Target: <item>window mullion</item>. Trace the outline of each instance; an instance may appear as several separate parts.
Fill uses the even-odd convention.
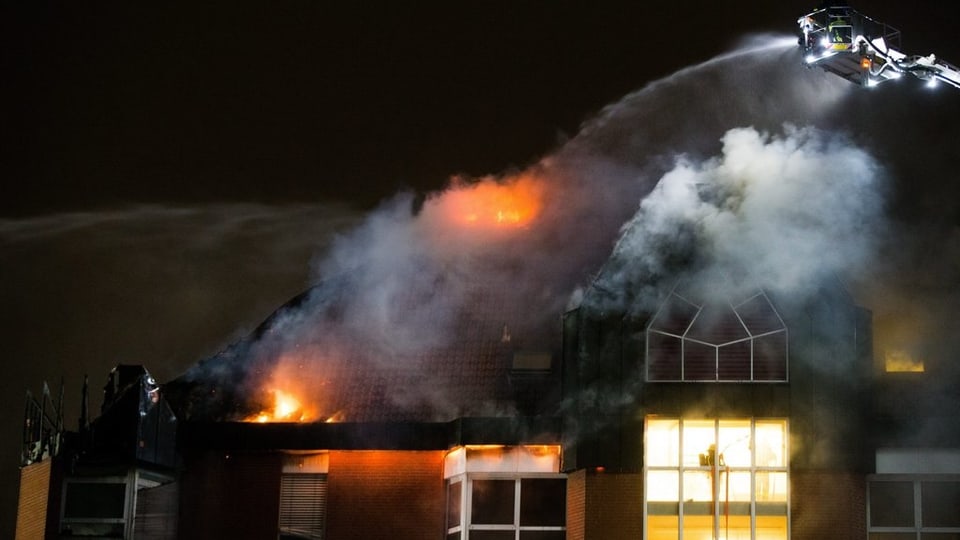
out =
[[[464,490],[466,493],[462,495],[462,500],[464,500],[464,506],[461,510],[461,525],[462,537],[469,540],[471,526],[468,525],[473,523],[472,512],[472,504],[473,480],[469,473],[464,479]]]
[[[756,540],[756,531],[757,527],[756,516],[756,506],[757,500],[756,487],[757,483],[756,442],[756,418],[750,418],[750,438],[748,447],[750,452],[750,528],[751,540]]]
[[[515,479],[515,493],[514,498],[515,502],[514,507],[514,528],[515,540],[520,540],[520,514],[521,510],[520,506],[521,500],[521,479]]]
[[[685,448],[684,444],[684,421],[681,417],[678,422],[679,430],[678,467],[679,472],[678,477],[679,484],[678,519],[678,540],[683,540],[684,499],[685,501],[684,488],[684,480],[685,468],[683,460],[684,452]]]
[[[720,485],[719,476],[722,451],[719,439],[719,418],[714,419],[714,438],[713,445],[714,449],[711,467],[711,485],[713,504],[713,530],[714,538],[720,538],[720,522],[721,518],[720,505]]]
[[[920,480],[914,480],[913,485],[914,517],[915,516],[914,524],[917,528],[918,538],[920,538],[920,533],[923,529],[924,525],[923,522],[921,498],[921,484]]]

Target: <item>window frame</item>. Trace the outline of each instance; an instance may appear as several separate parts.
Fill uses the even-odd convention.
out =
[[[292,496],[295,500],[301,495],[297,488],[303,488],[297,481],[306,479],[314,483],[322,485],[322,490],[313,485],[314,490],[323,492],[316,501],[312,501],[311,505],[319,516],[314,515],[314,520],[320,522],[320,532],[309,537],[321,540],[327,536],[329,489],[329,456],[327,452],[318,452],[314,453],[289,453],[283,455],[278,496],[278,512],[277,531],[278,537],[282,537],[289,527],[289,523],[283,523],[286,509],[285,496]]]
[[[118,475],[98,477],[69,477],[64,479],[61,489],[60,522],[58,528],[58,534],[65,534],[66,530],[75,526],[92,525],[118,525],[123,528],[125,537],[132,534],[133,521],[136,504],[137,484],[135,471],[129,471],[125,476]],[[122,513],[120,517],[91,517],[75,515],[68,516],[67,509],[69,486],[81,484],[88,485],[98,484],[105,485],[123,485],[124,497],[122,508]]]
[[[730,473],[750,473],[749,519],[751,539],[757,536],[757,515],[768,515],[758,512],[758,504],[767,502],[757,500],[758,473],[780,473],[786,475],[785,501],[773,501],[785,505],[785,514],[774,514],[785,516],[787,539],[791,534],[790,446],[789,419],[780,417],[754,417],[698,418],[675,416],[648,415],[644,420],[643,463],[643,540],[648,540],[650,515],[669,515],[649,512],[651,503],[667,504],[673,501],[650,501],[649,472],[675,472],[677,476],[677,499],[676,503],[677,539],[683,540],[684,530],[685,505],[703,504],[684,495],[684,475],[689,472],[718,472],[724,467],[729,478]],[[751,448],[749,465],[722,466],[716,458],[708,466],[701,463],[694,465],[686,464],[684,458],[693,448],[684,448],[684,422],[713,422],[713,444],[719,444],[722,439],[720,433],[722,422],[749,421],[750,431],[749,447]],[[677,432],[676,465],[650,465],[648,457],[651,446],[648,434],[651,420],[677,421]],[[757,436],[757,425],[766,423],[783,423],[782,465],[758,465],[756,446]],[[713,507],[711,515],[714,519],[714,535],[719,535],[720,519],[724,514],[724,503],[719,496],[711,496]],[[726,503],[741,502],[727,499]],[[714,495],[721,488],[716,485]]]
[[[514,540],[520,540],[521,532],[534,531],[552,531],[559,532],[566,531],[566,523],[562,526],[521,525],[521,519],[522,481],[532,479],[550,479],[567,480],[567,475],[562,473],[463,472],[449,477],[444,484],[445,496],[445,538],[449,538],[458,533],[461,540],[469,539],[471,531],[514,531]],[[508,480],[514,482],[513,524],[472,524],[473,500],[473,484],[474,480]],[[462,483],[460,494],[460,522],[451,528],[449,518],[449,486],[458,482]],[[564,508],[565,514],[568,509]]]
[[[765,291],[758,291],[736,302],[728,301],[727,305],[736,317],[747,336],[720,343],[713,343],[687,335],[695,328],[697,320],[708,305],[704,302],[699,303],[680,294],[675,288],[661,304],[646,326],[644,334],[644,370],[645,380],[650,383],[738,383],[777,384],[789,382],[790,364],[789,329]],[[651,334],[679,341],[679,378],[652,376],[651,371]],[[756,344],[761,340],[781,335],[783,339],[783,378],[757,378]],[[738,379],[732,378],[721,378],[720,353],[721,348],[734,346],[748,343],[750,357],[749,378]],[[754,333],[746,322],[740,310],[752,302],[759,299],[763,301],[777,319],[778,328]],[[687,345],[712,349],[714,365],[713,370],[713,378],[687,378]],[[664,310],[676,300],[694,309],[695,313],[690,321],[681,333],[672,332],[655,326]]]
[[[924,527],[923,522],[922,484],[940,482],[960,484],[960,474],[918,474],[904,473],[902,474],[876,474],[867,476],[866,495],[866,514],[868,538],[872,538],[872,534],[892,533],[907,534],[913,534],[917,540],[921,540],[925,534],[935,534],[940,533],[951,534],[960,534],[960,522],[957,526],[945,527]],[[912,526],[874,526],[872,516],[872,503],[871,486],[876,483],[884,483],[886,482],[912,483],[913,496],[913,518],[914,522]]]

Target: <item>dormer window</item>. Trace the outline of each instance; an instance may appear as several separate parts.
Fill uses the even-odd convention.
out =
[[[788,377],[787,328],[765,293],[759,290],[740,298],[717,298],[706,300],[696,298],[686,291],[675,288],[661,306],[649,324],[646,333],[646,380],[653,382],[786,382]]]

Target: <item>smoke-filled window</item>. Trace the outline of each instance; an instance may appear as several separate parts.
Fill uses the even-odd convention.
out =
[[[868,519],[870,540],[881,540],[891,538],[920,538],[924,540],[948,540],[960,537],[960,515],[957,511],[960,507],[960,481],[956,475],[882,475],[872,478],[868,487]]]
[[[645,524],[647,540],[718,538],[754,538],[758,540],[788,540],[788,506],[789,481],[786,419],[690,419],[649,417],[646,421],[644,463]]]
[[[646,335],[646,372],[648,381],[733,382],[782,382],[788,379],[787,328],[764,292],[755,292],[738,299],[730,298],[703,300],[695,292],[674,289],[648,324]]]
[[[489,447],[461,447],[450,452],[445,460],[445,476],[447,480],[446,523],[448,540],[460,540],[468,537],[472,540],[563,540],[566,536],[566,477],[559,473],[559,448],[554,446],[510,447],[493,446]]]

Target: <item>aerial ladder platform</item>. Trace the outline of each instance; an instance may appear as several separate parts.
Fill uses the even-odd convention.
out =
[[[938,58],[933,54],[925,56],[904,54],[900,47],[900,31],[884,23],[878,22],[858,12],[846,4],[825,4],[825,6],[798,19],[799,31],[799,44],[803,51],[805,63],[811,67],[819,67],[859,85],[871,87],[909,75],[925,81],[928,86],[936,88],[941,82],[960,89],[960,69]]]

